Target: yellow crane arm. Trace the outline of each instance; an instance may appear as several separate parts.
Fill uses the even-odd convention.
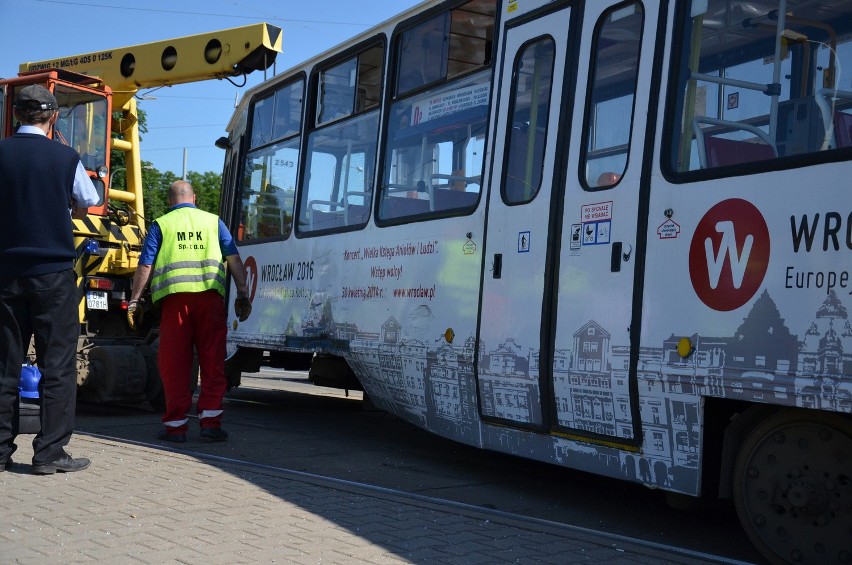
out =
[[[22,73],[55,68],[98,77],[113,91],[113,108],[122,108],[140,89],[236,76],[268,68],[281,51],[282,29],[266,23],[260,23],[241,27],[143,44],[21,64],[18,70]]]

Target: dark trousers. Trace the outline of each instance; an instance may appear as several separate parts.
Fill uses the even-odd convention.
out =
[[[0,278],[0,462],[7,460],[17,448],[14,441],[17,434],[18,388],[22,366],[31,335],[35,338],[36,359],[42,374],[39,389],[41,401],[41,430],[33,442],[33,464],[47,464],[63,456],[63,447],[69,442],[74,426],[76,400],[76,352],[79,333],[78,301],[74,271],[70,270],[38,276],[11,278]]]

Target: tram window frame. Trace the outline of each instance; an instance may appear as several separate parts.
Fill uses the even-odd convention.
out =
[[[315,77],[317,88],[315,100],[316,104],[315,128],[365,112],[379,108],[380,104],[386,56],[386,45],[383,41],[358,50],[356,54],[315,71]],[[334,113],[329,116],[324,114],[328,110]],[[369,80],[372,73],[374,80]],[[376,66],[375,58],[379,58]],[[340,81],[348,81],[347,85]],[[378,75],[373,74],[378,69]]]
[[[633,138],[633,129],[638,88],[639,69],[641,61],[646,15],[645,5],[640,1],[631,1],[616,5],[606,10],[596,21],[593,36],[583,128],[583,136],[581,146],[580,165],[578,169],[580,184],[585,191],[594,192],[612,189],[620,183],[628,167]],[[611,18],[620,12],[624,12],[617,18],[621,20],[638,15],[639,21],[632,80],[624,80],[620,83],[609,87],[610,91],[599,96],[600,85],[598,80],[602,68],[600,64],[602,51],[613,46],[614,43],[602,45],[605,25],[618,21]],[[624,122],[627,127],[622,130],[627,136],[626,143],[612,144],[602,149],[590,147],[596,142],[596,132],[602,129],[598,124],[600,104],[616,101],[630,96],[629,108],[629,119]],[[590,178],[590,166],[597,152],[603,155],[602,160],[622,155],[624,160],[620,172],[612,170],[597,172]],[[630,8],[635,9],[627,14]]]
[[[246,129],[246,137],[249,147],[243,160],[238,193],[233,196],[238,203],[238,209],[235,214],[238,219],[237,242],[240,246],[273,241],[287,240],[292,232],[300,160],[301,138],[304,120],[307,82],[305,73],[299,73],[286,81],[260,93],[250,105],[248,114],[250,119]],[[273,185],[273,172],[269,170],[270,166],[286,169],[293,168],[292,174],[284,174],[285,178],[292,180],[292,187]],[[275,119],[280,106],[284,108],[283,100],[291,101],[287,106],[291,109],[285,121]],[[258,106],[263,109],[265,133],[255,127],[259,117]],[[253,190],[254,171],[262,170],[260,182],[260,190]],[[258,158],[272,161],[258,168],[254,162]],[[277,156],[286,150],[293,158],[281,158]],[[292,108],[298,106],[297,120],[293,118]],[[264,181],[263,177],[268,174],[270,179]],[[281,137],[274,137],[276,130]]]
[[[772,91],[779,91],[779,111],[777,115],[779,127],[776,139],[772,140],[767,125],[771,119],[771,108],[765,114],[736,120],[725,120],[726,113],[734,109],[744,113],[743,93],[751,89],[741,88],[732,109],[720,101],[727,98],[722,81],[729,78],[741,79],[729,71],[743,65],[762,63],[768,65],[774,61],[774,32],[768,37],[760,37],[759,25],[770,20],[764,16],[751,17],[749,27],[736,22],[741,37],[742,31],[755,28],[753,40],[737,45],[730,43],[714,53],[698,54],[698,81],[706,82],[713,90],[705,89],[702,95],[694,91],[690,105],[689,84],[692,80],[690,67],[692,36],[696,16],[703,16],[714,7],[716,0],[709,0],[707,11],[692,14],[693,2],[678,3],[675,13],[675,30],[672,42],[671,63],[661,150],[661,172],[668,181],[677,184],[784,170],[817,164],[850,160],[852,145],[847,138],[842,146],[799,151],[790,142],[813,143],[813,138],[798,139],[782,137],[781,120],[792,120],[794,130],[811,135],[814,128],[824,132],[824,119],[813,107],[821,78],[833,76],[829,68],[822,77],[815,76],[814,67],[821,67],[819,55],[833,51],[837,54],[838,68],[842,68],[840,61],[852,64],[852,24],[832,31],[845,40],[825,49],[831,34],[807,36],[820,28],[816,25],[807,28],[791,25],[785,27],[792,38],[782,59],[781,81],[776,85],[766,83],[766,91],[761,94],[769,102]],[[717,109],[722,117],[701,115],[706,127],[699,127],[703,134],[733,135],[730,141],[765,146],[774,155],[749,160],[741,156],[726,163],[702,166],[700,151],[693,127],[684,128],[682,123],[693,104],[709,107],[713,93],[717,94]],[[829,106],[834,115],[844,114],[846,128],[852,121],[852,90],[842,90],[836,85],[833,90],[835,100]],[[800,20],[808,20],[823,25],[852,21],[852,1],[837,18],[823,21],[811,18],[805,13],[798,13]],[[801,64],[805,42],[815,50],[814,65]],[[690,130],[688,160],[684,161],[686,138],[685,128]],[[797,123],[800,116],[815,116],[810,124]],[[719,69],[725,71],[725,79],[718,79]],[[712,159],[705,145],[704,159]],[[723,147],[716,152],[731,154],[729,150]],[[747,57],[750,50],[761,54]],[[746,74],[747,82],[754,82],[753,77]],[[748,134],[753,136],[749,139],[736,139]],[[846,58],[839,57],[841,50],[845,51]],[[711,82],[701,79],[708,76],[713,77]],[[804,78],[792,71],[799,71],[805,74]],[[780,154],[790,148],[790,155]],[[740,153],[756,155],[755,151]],[[852,127],[844,135],[852,134]]]
[[[548,129],[551,117],[551,107],[556,56],[556,41],[551,35],[542,35],[525,42],[518,51],[513,66],[512,88],[508,114],[511,118],[507,123],[506,139],[504,153],[504,169],[506,173],[501,180],[501,195],[504,203],[509,206],[526,204],[534,200],[541,188],[544,176],[544,158],[547,145]],[[543,127],[538,123],[534,126],[528,116],[526,121],[521,122],[517,121],[520,81],[523,76],[532,76],[535,89],[540,85],[532,75],[522,75],[521,66],[530,49],[538,49],[546,46],[550,46],[549,75],[550,79],[547,92],[539,98],[545,101],[543,113],[536,111],[543,119]],[[512,175],[512,157],[519,154],[522,149],[527,149],[525,153],[533,159],[526,159],[524,165],[524,177]],[[518,185],[521,194],[525,188],[534,187],[523,199],[510,197],[518,191],[509,187]],[[516,148],[514,144],[520,138],[515,134],[523,132],[526,137],[526,143]],[[542,58],[539,53],[533,52],[534,62],[538,63]],[[531,114],[533,105],[529,104],[522,109]],[[533,175],[537,176],[537,182],[531,182]],[[528,135],[531,129],[534,135]],[[528,150],[532,146],[531,155]]]
[[[494,2],[494,13],[490,15],[474,9],[492,0],[469,0],[443,12],[419,19],[416,23],[402,27],[394,33],[395,60],[399,63],[394,70],[407,69],[409,73],[395,72],[394,98],[404,97],[442,82],[446,82],[478,71],[493,65],[494,31],[498,17],[497,3]],[[482,62],[478,64],[473,60],[468,59],[459,54],[464,52],[464,42],[474,42],[478,40],[482,42]],[[483,30],[482,39],[470,33],[461,33],[459,22],[464,21],[461,14],[473,14],[467,17],[473,30]],[[433,59],[437,65],[437,72],[430,72],[427,57],[440,50],[441,59]],[[436,33],[440,33],[441,37],[436,49],[429,49],[434,43],[425,44],[431,35],[434,39]],[[480,26],[473,23],[474,19],[485,20],[490,18],[490,24]],[[415,72],[420,72],[420,80],[410,80]],[[423,49],[416,49],[418,45]]]
[[[9,88],[8,87],[0,88],[0,139],[4,138],[6,129],[5,127],[7,118],[6,93],[6,88]]]
[[[218,211],[220,216],[235,236],[235,240],[239,243],[239,221],[238,212],[242,207],[237,205],[236,194],[240,189],[238,179],[242,180],[242,172],[240,168],[242,156],[242,144],[245,136],[241,134],[231,146],[239,149],[235,151],[229,151],[226,156],[222,177],[222,191]]]
[[[306,131],[298,184],[295,220],[296,238],[312,237],[333,233],[357,231],[364,228],[369,221],[372,209],[376,177],[375,173],[380,131],[380,118],[387,58],[387,40],[381,33],[317,65],[311,74],[309,101],[313,106],[313,124]],[[349,64],[356,75],[352,95],[344,112],[325,117],[322,109],[326,93],[331,94],[331,88],[327,88],[322,78],[336,76],[326,73],[343,68]],[[316,183],[318,171],[323,173],[330,167],[322,166],[314,171],[315,158],[330,154],[335,159],[334,170],[327,192]],[[347,146],[343,152],[325,151],[318,149],[345,140]],[[376,73],[370,88],[361,93],[359,87],[370,73]],[[349,190],[353,171],[356,181],[363,185],[363,190]],[[370,56],[381,63],[378,67],[366,68]],[[365,140],[354,153],[351,149],[352,141]],[[352,156],[361,154],[361,165],[352,165]],[[322,222],[315,221],[315,214],[321,214]],[[355,198],[354,210],[351,196]],[[370,134],[365,138],[364,129]]]
[[[399,26],[392,37],[391,66],[395,95],[386,109],[380,152],[379,170],[382,174],[377,190],[374,218],[376,225],[381,227],[474,213],[480,202],[483,194],[482,179],[484,175],[494,68],[494,47],[493,34],[500,15],[496,0],[471,0],[441,12],[429,12],[428,16],[415,18]],[[453,94],[453,88],[478,101],[458,111],[439,114],[432,125],[436,126],[438,119],[465,112],[471,112],[470,122],[446,124],[452,127],[466,127],[470,130],[466,138],[453,145],[438,149],[440,143],[451,143],[451,137],[432,143],[432,152],[452,155],[452,167],[431,173],[428,187],[422,177],[409,190],[390,180],[399,145],[393,146],[398,129],[408,126],[423,129],[422,142],[426,144],[429,133],[424,125],[430,120],[417,122],[418,101],[428,111],[424,104],[441,96]],[[403,53],[403,43],[410,39],[409,33],[418,29],[427,29],[432,21],[451,22],[443,28],[446,34],[443,44],[450,46],[441,52],[446,61],[439,64],[446,69],[441,78],[426,80],[400,90],[401,69],[410,67],[412,63]],[[393,214],[386,204],[392,200],[421,200],[419,206],[406,206],[408,213]],[[456,192],[476,196],[455,197],[438,206],[431,195],[437,187],[444,193]],[[482,59],[469,60],[457,55],[466,42],[478,43],[471,52]],[[389,197],[390,190],[404,193],[405,198]],[[474,18],[478,23],[475,28],[466,29],[459,27],[464,23],[472,25]],[[466,164],[471,160],[479,165],[474,173]],[[481,123],[481,128],[473,132],[469,127]],[[467,192],[469,186],[477,186],[476,190]],[[434,158],[426,159],[429,164],[438,160]],[[423,198],[429,201],[423,210]],[[438,181],[438,186],[432,186],[433,179]],[[453,133],[445,128],[444,135]],[[479,103],[484,93],[484,103]],[[469,32],[462,37],[461,31]]]
[[[300,179],[296,229],[297,237],[308,237],[333,232],[345,232],[363,229],[369,220],[372,207],[372,198],[375,175],[376,145],[367,146],[365,151],[335,153],[322,150],[323,142],[355,139],[361,129],[371,131],[374,138],[378,142],[379,128],[379,114],[378,109],[353,116],[348,120],[336,122],[309,133],[305,144],[303,172]],[[333,169],[330,185],[326,183],[327,178],[321,178],[321,184],[329,186],[327,195],[315,182],[321,173]],[[354,173],[354,184],[361,183],[364,190],[350,190]],[[327,156],[334,160],[331,167],[324,163],[316,164],[320,159],[325,160]],[[351,163],[355,155],[357,160],[360,165]],[[323,193],[319,195],[328,197],[316,198],[318,190]]]

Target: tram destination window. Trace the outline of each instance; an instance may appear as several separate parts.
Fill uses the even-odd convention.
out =
[[[669,136],[669,169],[677,173],[716,169],[737,172],[781,166],[783,160],[809,158],[816,161],[829,152],[852,147],[852,80],[843,70],[852,68],[852,0],[828,3],[789,1],[784,5],[777,1],[750,2],[748,11],[743,9],[743,3],[729,0],[702,0],[682,3],[679,9],[683,32],[675,52],[679,71]]]
[[[299,162],[300,138],[304,80],[297,80],[282,87],[272,94],[258,100],[253,104],[250,136],[251,148],[247,155],[242,185],[240,221],[236,238],[243,243],[288,237],[292,228],[296,184]]]
[[[586,117],[582,174],[585,187],[591,190],[606,189],[617,185],[626,170],[630,146],[644,13],[641,4],[634,3],[609,10],[603,14],[596,27],[591,68],[589,112]]]

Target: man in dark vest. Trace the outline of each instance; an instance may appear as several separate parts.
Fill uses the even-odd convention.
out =
[[[245,268],[229,230],[216,215],[196,208],[194,191],[188,182],[180,180],[171,184],[169,192],[169,211],[154,222],[146,236],[134,281],[127,316],[131,328],[135,328],[140,311],[139,300],[149,281],[152,302],[161,307],[160,338],[158,353],[158,365],[164,388],[166,407],[162,420],[164,427],[158,435],[159,439],[175,443],[185,443],[188,426],[187,414],[192,407],[191,379],[194,347],[198,354],[201,382],[197,406],[201,439],[205,441],[226,441],[229,435],[221,428],[222,402],[227,386],[224,365],[226,348],[225,270],[223,260],[227,264],[237,290],[234,308],[239,321],[244,321],[251,312]]]
[[[78,471],[88,468],[90,461],[84,458],[72,458],[64,449],[73,433],[76,398],[76,352],[79,333],[78,298],[73,268],[76,255],[70,218],[84,218],[88,207],[98,203],[99,197],[75,150],[46,137],[58,118],[58,104],[52,93],[43,86],[31,85],[19,90],[14,101],[14,112],[21,125],[15,135],[0,141],[0,198],[5,214],[0,226],[0,473],[12,465],[11,456],[16,449],[18,384],[30,337],[34,337],[37,363],[43,375],[39,387],[42,400],[41,429],[33,441],[32,473],[37,474]]]

